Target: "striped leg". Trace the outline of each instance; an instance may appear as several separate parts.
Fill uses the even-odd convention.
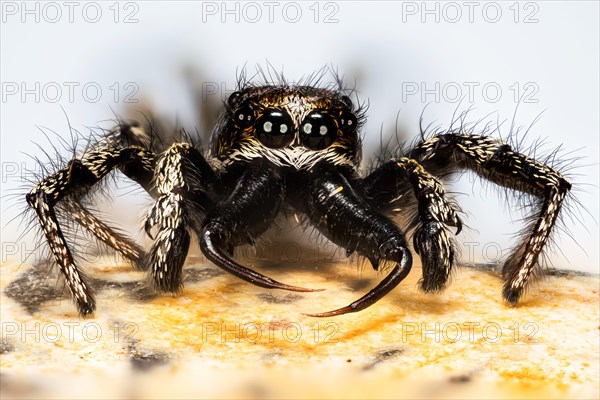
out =
[[[530,194],[537,198],[536,210],[537,214],[532,217],[525,236],[505,262],[502,273],[504,281],[503,296],[512,306],[517,304],[531,279],[539,258],[549,238],[566,195],[571,188],[571,184],[557,171],[523,154],[513,151],[512,147],[492,137],[462,134],[446,134],[429,138],[416,146],[409,156],[420,161],[426,169],[436,175],[446,175],[451,167],[469,168],[491,181],[505,187]]]
[[[66,214],[79,224],[95,235],[100,240],[107,245],[118,252],[127,259],[131,261],[136,269],[141,270],[147,269],[147,265],[145,260],[146,255],[143,249],[135,242],[104,223],[77,201],[72,200],[70,201],[65,201],[60,208],[65,210]]]
[[[182,268],[188,252],[190,243],[190,236],[188,229],[193,220],[197,225],[203,218],[205,210],[212,207],[214,201],[204,192],[208,185],[216,179],[216,175],[204,159],[199,151],[190,144],[180,143],[173,145],[163,153],[156,166],[154,181],[158,196],[145,221],[145,229],[148,235],[155,240],[150,250],[151,281],[156,290],[166,292],[178,292],[182,287]],[[154,227],[156,227],[156,235],[151,234]]]
[[[405,199],[399,194],[413,191],[418,211],[411,222],[411,226],[416,228],[413,235],[413,246],[422,261],[423,274],[420,283],[421,289],[427,292],[435,292],[443,289],[447,281],[456,260],[456,247],[453,234],[449,231],[448,226],[457,227],[456,235],[460,232],[462,225],[455,211],[455,206],[449,203],[444,197],[445,191],[441,182],[425,170],[416,160],[403,157],[396,161],[391,161],[379,167],[362,181],[373,206],[382,211],[400,211],[398,206],[413,208],[413,200]]]
[[[27,202],[35,211],[53,256],[66,280],[67,286],[74,297],[81,315],[84,316],[92,313],[96,307],[92,291],[74,262],[72,254],[67,244],[57,218],[55,210],[60,200],[71,200],[79,198],[117,166],[122,166],[134,161],[149,166],[151,155],[148,151],[135,146],[125,148],[109,148],[102,150],[89,151],[80,158],[72,160],[65,168],[49,176],[36,185],[26,196]],[[127,247],[130,241],[123,243],[119,242],[120,236],[104,224],[97,224],[97,219],[91,219],[86,211],[77,213],[76,218],[88,229],[105,242],[118,250],[123,246]]]

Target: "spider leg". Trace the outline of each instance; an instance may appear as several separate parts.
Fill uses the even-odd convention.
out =
[[[74,217],[103,241],[118,250],[125,249],[124,254],[135,253],[141,256],[144,252],[130,241],[121,241],[122,237],[104,224],[98,224],[96,219],[90,217],[90,213],[82,207],[72,206],[74,199],[78,199],[88,191],[114,168],[133,162],[145,165],[150,168],[152,156],[149,151],[136,146],[121,148],[108,147],[88,151],[81,156],[70,161],[67,166],[42,180],[26,195],[26,202],[34,209],[55,260],[66,279],[67,286],[74,297],[80,314],[84,316],[92,313],[95,308],[94,296],[91,289],[74,262],[73,256],[67,244],[56,215],[56,206],[61,207],[60,200],[70,200],[65,203],[67,212],[76,210]]]
[[[304,208],[312,224],[329,239],[336,244],[346,249],[348,255],[355,251],[371,260],[374,269],[378,271],[380,260],[395,262],[394,268],[374,289],[348,306],[327,312],[307,315],[317,317],[327,317],[360,311],[374,304],[398,285],[408,274],[412,265],[412,257],[404,235],[394,223],[371,207],[355,189],[350,182],[342,173],[325,169],[321,170],[316,169],[305,192]]]
[[[95,235],[101,241],[113,249],[132,262],[134,267],[139,270],[143,270],[147,269],[146,258],[146,253],[139,245],[129,238],[114,229],[103,222],[83,206],[80,202],[73,199],[69,199],[60,204],[60,208],[64,210],[69,217]]]
[[[445,191],[441,182],[428,172],[416,160],[403,157],[398,160],[387,162],[375,170],[362,181],[367,197],[372,205],[382,212],[399,211],[403,208],[413,209],[417,207],[417,212],[410,224],[415,230],[413,236],[413,245],[416,252],[421,257],[423,273],[420,282],[421,289],[427,292],[437,292],[443,290],[456,261],[456,246],[454,238],[448,227],[456,227],[456,235],[461,231],[462,224],[456,212],[454,205],[445,199]],[[413,192],[414,196],[404,198],[401,194]]]
[[[83,186],[76,194],[70,193],[61,201],[56,204],[58,214],[65,214],[94,235],[98,239],[132,262],[133,266],[139,270],[147,270],[146,253],[137,243],[103,222],[85,207],[79,200],[87,192]],[[87,152],[101,152],[107,149],[127,148],[133,146],[138,146],[144,148],[148,148],[150,135],[135,122],[126,123],[121,122],[91,147]],[[147,151],[142,157],[137,155],[123,160],[115,166],[123,174],[138,184],[152,196],[156,195],[151,183],[153,174],[154,156],[151,151]]]
[[[410,156],[416,159],[435,175],[443,176],[457,168],[467,168],[473,170],[487,179],[501,186],[530,194],[537,198],[537,215],[532,216],[530,225],[526,229],[527,235],[507,259],[503,267],[502,274],[504,282],[503,296],[513,307],[517,304],[532,276],[539,257],[552,231],[564,200],[571,187],[570,183],[557,171],[525,155],[513,150],[511,146],[489,136],[451,133],[432,137],[420,143],[411,151]]]
[[[190,246],[190,235],[188,231],[188,227],[201,224],[206,210],[214,206],[213,201],[207,193],[209,187],[218,177],[203,157],[200,151],[188,143],[177,143],[170,146],[161,156],[157,162],[154,179],[154,183],[157,193],[157,198],[146,219],[144,227],[146,232],[154,241],[149,253],[149,260],[152,284],[156,290],[166,292],[178,292],[182,286],[182,269]],[[158,227],[156,235],[152,235],[152,228]]]
[[[217,204],[207,216],[202,227],[198,232],[202,252],[211,261],[224,270],[244,280],[260,287],[280,289],[302,292],[309,292],[318,290],[293,286],[281,283],[240,265],[231,259],[226,253],[230,253],[234,247],[243,244],[253,244],[254,238],[265,232],[280,211],[284,193],[284,186],[282,180],[269,168],[254,169],[250,167],[242,176],[230,196]]]

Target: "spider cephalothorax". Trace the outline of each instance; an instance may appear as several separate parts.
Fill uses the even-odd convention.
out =
[[[326,160],[335,165],[357,166],[359,159],[359,145],[358,130],[360,121],[349,97],[338,91],[307,86],[257,86],[233,93],[228,100],[226,110],[222,115],[213,132],[213,154],[227,165],[241,161],[251,161],[257,159],[267,159],[275,165],[299,169],[309,169],[319,161]]]
[[[420,287],[431,293],[443,289],[457,260],[454,236],[462,227],[456,203],[449,200],[440,179],[459,169],[470,169],[498,185],[530,195],[536,208],[520,242],[503,266],[504,297],[512,306],[517,303],[531,280],[571,185],[558,171],[519,152],[498,139],[460,129],[422,137],[415,146],[383,161],[364,177],[359,170],[360,140],[359,129],[363,121],[363,111],[356,107],[342,88],[320,87],[311,84],[293,85],[281,82],[254,86],[246,83],[230,96],[214,129],[209,154],[187,138],[168,144],[152,129],[144,129],[141,124],[122,123],[63,168],[41,180],[27,195],[27,202],[35,211],[50,249],[83,316],[93,312],[96,306],[91,288],[77,267],[58,222],[57,211],[86,228],[102,241],[132,261],[137,268],[148,269],[154,289],[175,293],[182,287],[182,270],[193,235],[198,237],[202,253],[219,267],[249,282],[262,287],[296,291],[314,291],[281,283],[240,265],[233,257],[236,246],[251,244],[270,227],[278,214],[290,212],[304,215],[306,221],[349,255],[356,253],[368,259],[376,271],[384,263],[392,265],[387,276],[370,292],[350,305],[330,312],[309,315],[323,317],[359,311],[375,303],[400,283],[411,270],[412,254],[405,235],[411,235],[414,250],[421,258],[423,272]],[[155,241],[147,251],[102,222],[82,205],[81,199],[115,167],[142,187],[156,200],[145,220],[145,231]],[[403,229],[392,218],[403,211],[412,217]]]

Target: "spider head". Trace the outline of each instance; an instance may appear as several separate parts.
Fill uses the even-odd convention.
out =
[[[319,161],[326,160],[335,164],[354,165],[358,162],[359,145],[358,132],[361,119],[350,98],[340,91],[309,86],[280,86],[254,86],[232,93],[226,104],[226,109],[213,133],[213,151],[217,157],[228,163],[265,158],[277,165],[303,169],[309,168]]]

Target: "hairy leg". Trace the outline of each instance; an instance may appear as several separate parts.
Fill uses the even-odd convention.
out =
[[[503,296],[512,306],[516,305],[530,281],[539,258],[549,238],[564,200],[571,187],[570,183],[557,171],[523,154],[514,151],[511,146],[489,136],[461,134],[446,134],[432,137],[418,144],[410,153],[410,157],[419,161],[429,171],[438,176],[443,176],[459,168],[467,168],[473,170],[490,181],[507,188],[513,189],[532,195],[537,199],[536,212],[530,219],[530,223],[522,240],[505,262],[502,273],[504,281]]]
[[[60,203],[60,208],[67,216],[92,233],[97,238],[104,243],[132,262],[135,268],[141,270],[146,270],[147,268],[145,251],[135,242],[112,227],[102,221],[86,208],[78,201],[70,199]]]
[[[420,283],[421,289],[427,292],[437,292],[444,288],[456,260],[456,246],[453,235],[447,227],[456,227],[458,235],[462,226],[455,209],[456,207],[445,199],[445,191],[441,182],[425,170],[416,160],[403,157],[398,160],[391,161],[382,165],[361,181],[370,203],[376,208],[384,212],[400,211],[404,208],[414,209],[416,205],[417,211],[410,224],[410,228],[415,228],[413,236],[413,245],[417,253],[421,257],[423,272]],[[410,195],[411,191],[415,196]]]
[[[182,268],[188,252],[190,243],[190,234],[188,230],[192,227],[201,224],[207,209],[214,206],[213,200],[208,194],[207,188],[217,179],[215,173],[205,160],[199,150],[189,144],[184,143],[172,144],[162,155],[157,162],[154,179],[154,184],[157,195],[155,203],[149,212],[144,225],[146,232],[154,241],[149,253],[151,281],[156,290],[167,292],[178,292],[182,286]],[[152,230],[156,227],[157,234],[153,235]]]
[[[35,211],[53,256],[66,280],[67,286],[74,297],[80,314],[84,316],[92,313],[96,307],[92,291],[74,262],[73,256],[68,246],[58,221],[55,209],[60,200],[76,200],[86,193],[113,169],[133,162],[141,164],[150,163],[151,153],[141,147],[133,146],[124,148],[114,148],[110,147],[88,151],[79,158],[74,159],[63,169],[47,177],[37,184],[26,196],[27,202]],[[97,220],[90,218],[90,213],[81,208],[76,207],[75,218],[85,227],[110,246],[119,251],[123,249],[131,249],[131,241],[120,242],[121,236],[116,234],[113,230],[104,224],[96,224]],[[143,252],[137,246],[134,251],[140,256]],[[125,256],[131,255],[126,252],[121,253]],[[67,205],[66,212],[70,210]]]

